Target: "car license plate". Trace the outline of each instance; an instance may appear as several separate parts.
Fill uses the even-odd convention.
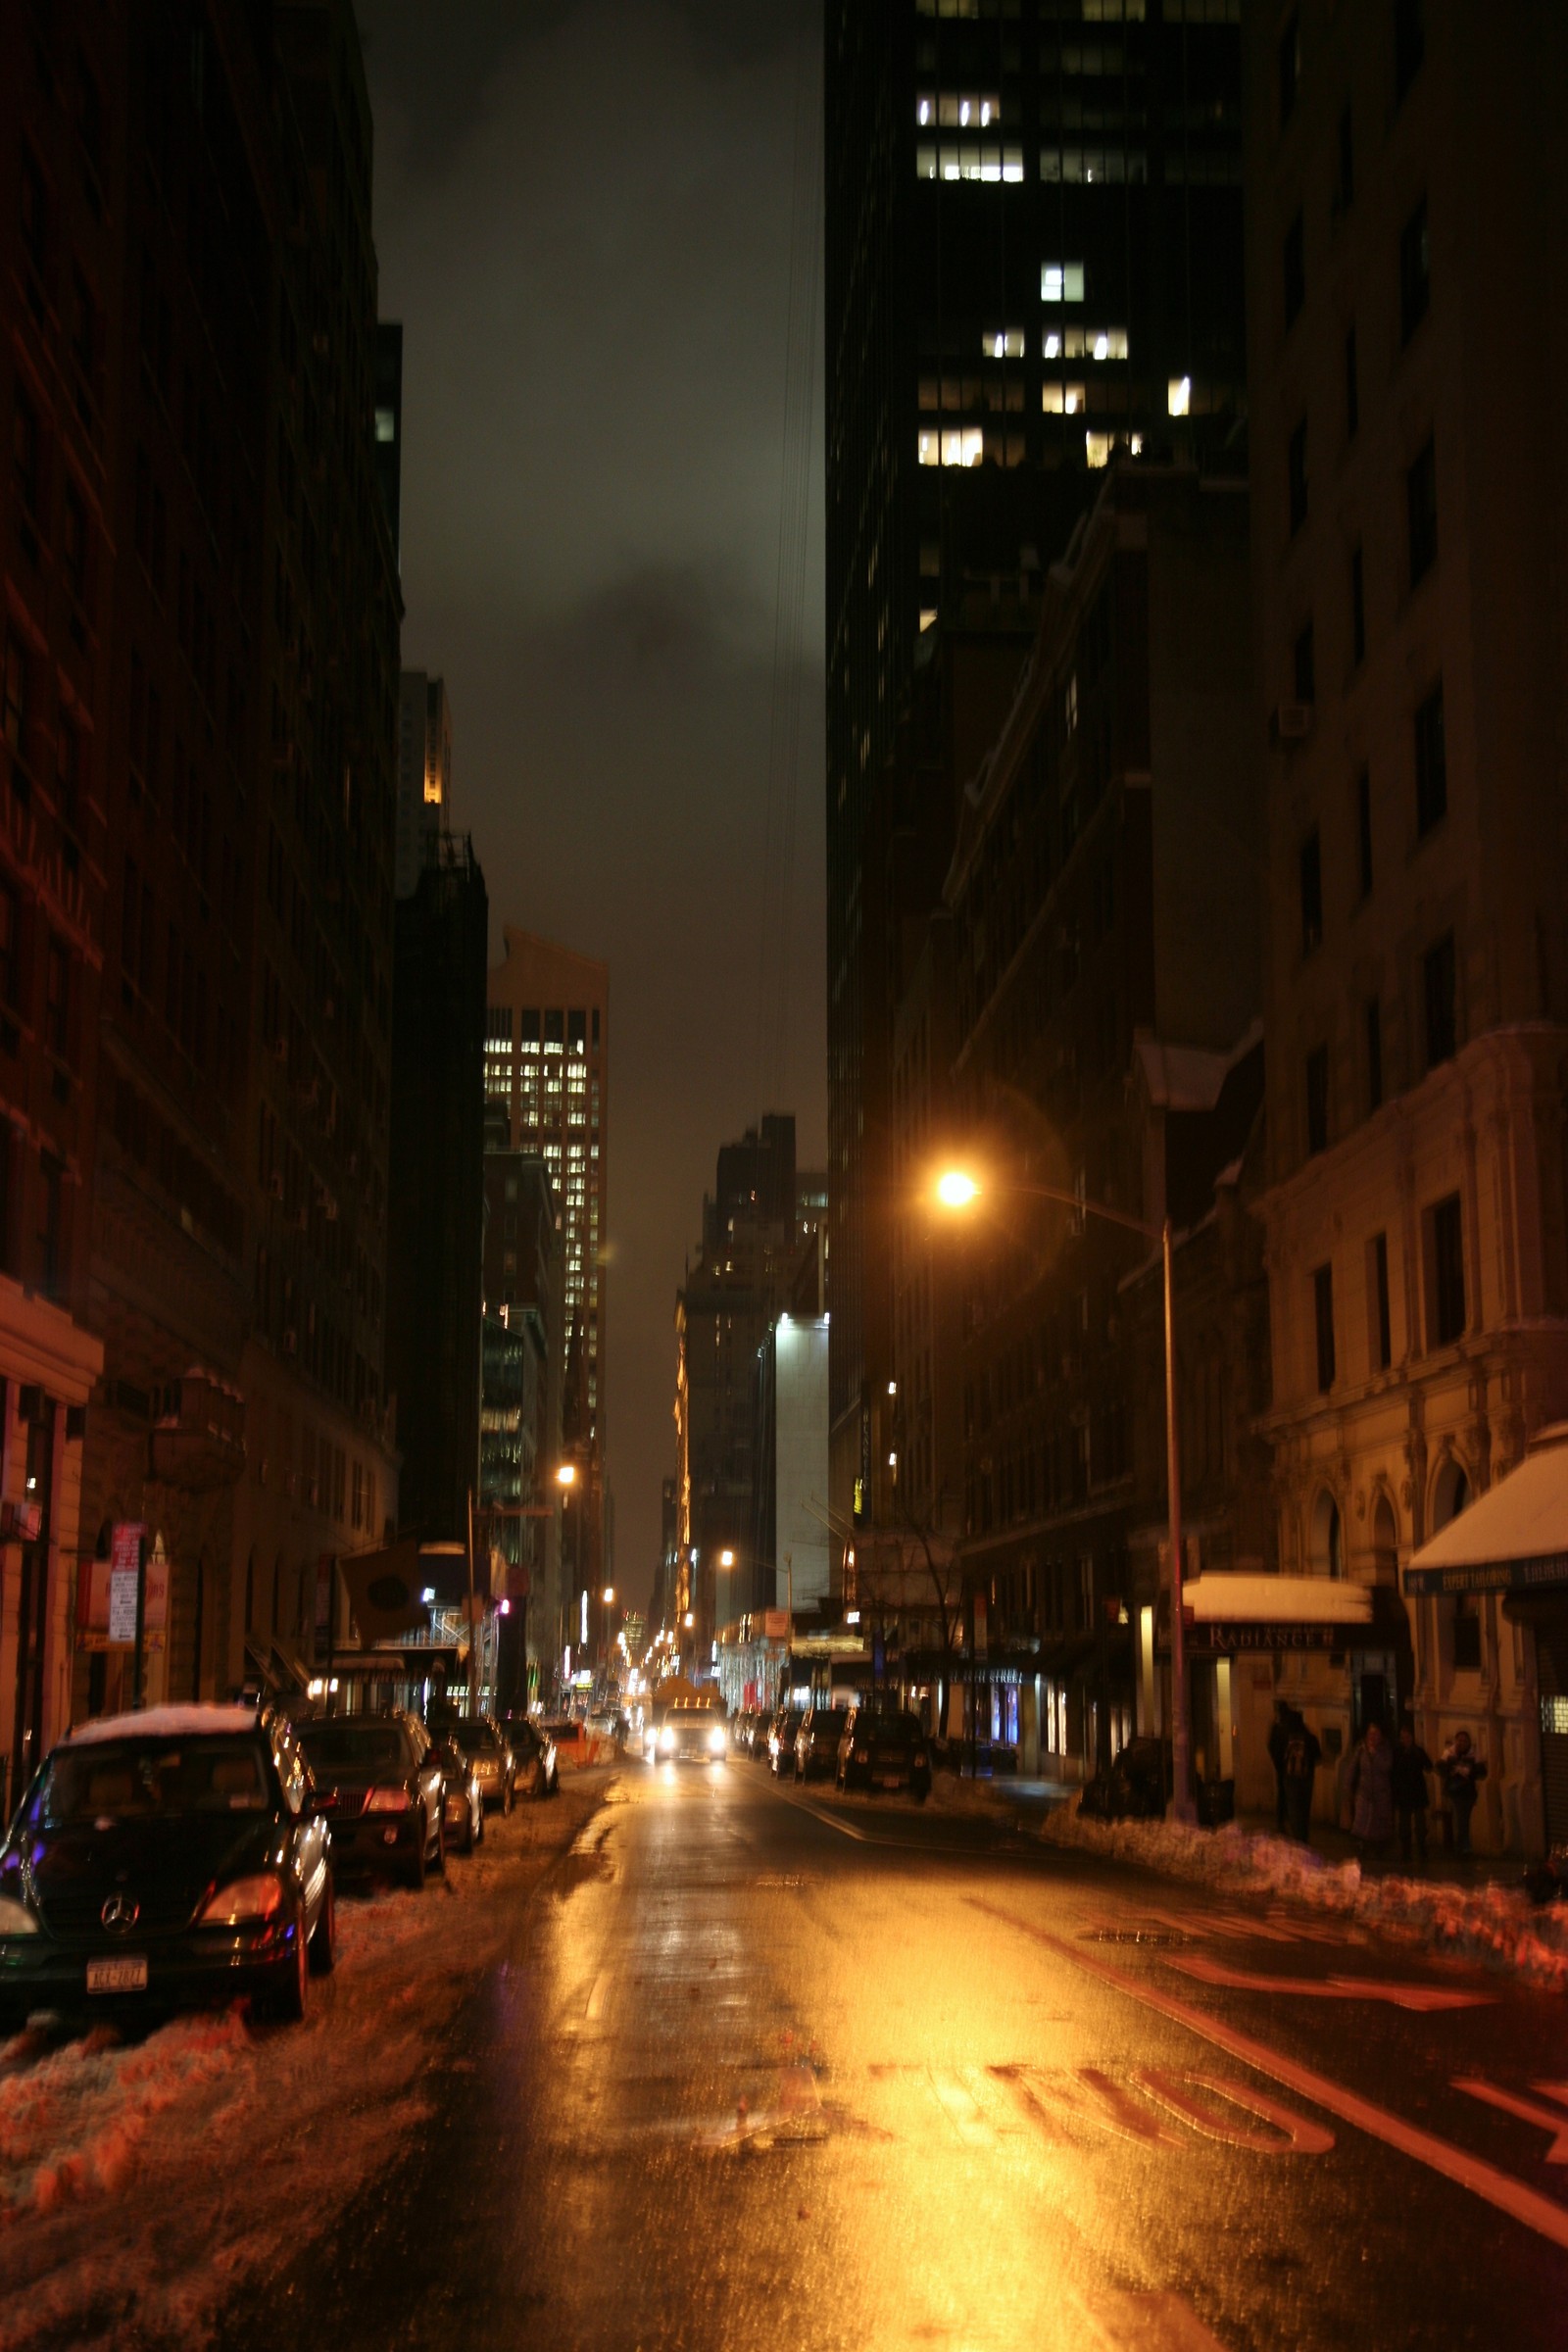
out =
[[[86,1989],[89,1994],[115,1993],[145,1990],[148,1984],[148,1962],[145,1956],[127,1956],[88,1961],[86,1969]]]
[[[877,1775],[878,1785],[885,1788],[895,1788],[900,1786],[904,1776],[900,1773],[894,1773],[885,1772]]]

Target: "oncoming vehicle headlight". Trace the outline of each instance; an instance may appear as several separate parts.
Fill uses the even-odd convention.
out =
[[[710,1733],[708,1741],[710,1753],[716,1757],[722,1757],[726,1749],[726,1736],[722,1726],[715,1726]]]
[[[284,1906],[284,1890],[281,1881],[272,1874],[265,1873],[242,1878],[215,1890],[205,1903],[199,1915],[200,1923],[231,1926],[270,1918]]]
[[[676,1736],[673,1727],[667,1724],[661,1728],[658,1739],[659,1751],[663,1754],[673,1754],[676,1746]]]
[[[0,1937],[6,1937],[38,1934],[38,1922],[24,1902],[10,1896],[0,1894]]]

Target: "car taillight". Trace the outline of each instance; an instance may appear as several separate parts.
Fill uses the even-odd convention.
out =
[[[858,1746],[853,1751],[853,1760],[863,1763],[869,1760],[869,1749]]]
[[[200,1924],[236,1925],[270,1918],[284,1906],[285,1896],[282,1882],[273,1874],[258,1874],[237,1880],[215,1890],[204,1904],[198,1916]]]
[[[389,1786],[372,1788],[367,1802],[367,1812],[403,1812],[410,1809],[411,1799],[407,1788]]]
[[[924,1751],[918,1751],[913,1758],[913,1765],[915,1769],[923,1769],[927,1767],[928,1759]]]

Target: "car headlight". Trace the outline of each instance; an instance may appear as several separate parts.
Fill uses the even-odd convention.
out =
[[[674,1752],[676,1744],[676,1736],[672,1727],[666,1725],[660,1731],[658,1744],[661,1752],[668,1754]]]
[[[407,1788],[388,1786],[371,1788],[365,1810],[371,1813],[384,1812],[405,1812],[410,1809],[411,1801]]]
[[[271,1918],[283,1907],[285,1899],[282,1882],[274,1874],[265,1873],[242,1878],[215,1890],[204,1904],[198,1916],[199,1923],[233,1926]]]
[[[11,1896],[0,1895],[0,1937],[5,1937],[34,1935],[39,1932],[37,1920],[24,1902]]]
[[[716,1756],[722,1756],[726,1748],[726,1736],[723,1730],[715,1727],[710,1734],[709,1744],[710,1753]]]

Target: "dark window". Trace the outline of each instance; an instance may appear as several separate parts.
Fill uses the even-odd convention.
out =
[[[1428,1212],[1427,1219],[1431,1281],[1432,1346],[1452,1345],[1462,1337],[1466,1326],[1466,1307],[1460,1197],[1455,1193],[1435,1204]]]
[[[38,1246],[39,1286],[47,1298],[59,1297],[63,1275],[63,1163],[46,1152],[40,1159],[40,1185]]]
[[[1289,331],[1303,305],[1305,292],[1303,216],[1298,210],[1286,233],[1283,250],[1283,281],[1285,327]]]
[[[1451,1663],[1454,1671],[1479,1673],[1481,1669],[1481,1626],[1476,1599],[1473,1594],[1462,1593],[1454,1596],[1451,1629]]]
[[[1300,42],[1298,13],[1293,10],[1279,38],[1278,55],[1279,117],[1282,127],[1290,121],[1295,111],[1298,90],[1300,67]]]
[[[1334,196],[1334,206],[1337,213],[1347,211],[1353,201],[1354,187],[1352,114],[1348,103],[1342,110],[1338,122],[1336,153],[1336,178]]]
[[[1457,1046],[1455,945],[1452,932],[1444,935],[1427,953],[1423,961],[1423,988],[1425,1018],[1426,1066],[1429,1070],[1453,1056]]]
[[[1350,565],[1350,607],[1353,664],[1358,667],[1364,660],[1366,647],[1364,593],[1364,564],[1362,548],[1358,543],[1351,553]]]
[[[1392,1362],[1392,1340],[1387,1235],[1379,1232],[1371,1246],[1373,1307],[1373,1330],[1374,1369],[1388,1369]]]
[[[1358,429],[1358,374],[1356,333],[1353,326],[1347,331],[1344,347],[1347,440],[1353,440]]]
[[[1299,853],[1299,883],[1302,953],[1307,956],[1321,943],[1323,927],[1320,834],[1315,827],[1301,846]]]
[[[62,823],[72,834],[78,830],[81,772],[81,737],[74,722],[63,710],[58,718],[56,740],[56,790],[57,809]]]
[[[1308,1156],[1322,1153],[1328,1147],[1329,1057],[1327,1047],[1319,1047],[1307,1055],[1305,1063],[1305,1083],[1307,1149]]]
[[[1315,1270],[1312,1277],[1314,1313],[1317,1386],[1320,1394],[1332,1390],[1336,1376],[1336,1364],[1332,1266],[1326,1264]]]
[[[1380,1000],[1373,998],[1365,1005],[1365,1024],[1368,1102],[1370,1111],[1377,1111],[1384,1099],[1383,1054]]]
[[[74,482],[68,481],[65,487],[62,542],[65,574],[72,594],[78,605],[85,601],[87,585],[88,552],[88,521],[84,503]]]
[[[1311,706],[1315,701],[1315,662],[1313,625],[1309,619],[1298,632],[1294,647],[1293,667],[1296,701]]]
[[[70,960],[65,942],[51,935],[47,949],[44,1027],[47,1043],[56,1056],[64,1060],[68,1055],[70,1023]]]
[[[73,270],[73,312],[70,328],[70,345],[81,374],[90,389],[94,378],[98,339],[97,309],[94,297],[80,270]]]
[[[48,198],[43,178],[31,155],[24,151],[21,175],[21,230],[24,249],[33,270],[41,278],[45,272],[48,237]]]
[[[0,678],[0,731],[11,750],[19,759],[24,755],[27,712],[27,660],[21,639],[14,629],[7,628],[4,644],[3,674]]]
[[[17,893],[10,883],[0,883],[0,1004],[12,1008],[19,1003],[20,961],[20,910]]]
[[[1306,519],[1307,509],[1306,423],[1303,417],[1292,432],[1288,446],[1288,498],[1290,530],[1293,536],[1302,527]]]
[[[1360,892],[1363,898],[1370,895],[1373,885],[1373,851],[1370,774],[1364,767],[1357,776],[1356,791],[1357,845]]]
[[[1424,15],[1423,0],[1395,0],[1395,90],[1396,103],[1401,102],[1412,84],[1424,61]]]
[[[1414,719],[1418,835],[1424,836],[1443,818],[1446,810],[1446,734],[1442,684],[1437,685],[1419,706]]]
[[[1399,249],[1399,288],[1401,340],[1407,343],[1426,315],[1430,299],[1430,256],[1427,204],[1424,197],[1412,213],[1401,233]]]
[[[14,396],[13,444],[13,468],[19,499],[25,513],[36,519],[39,500],[39,432],[36,415],[29,401],[19,387]]]
[[[1436,562],[1438,548],[1438,526],[1434,442],[1430,436],[1407,471],[1406,486],[1410,585],[1414,587]]]

